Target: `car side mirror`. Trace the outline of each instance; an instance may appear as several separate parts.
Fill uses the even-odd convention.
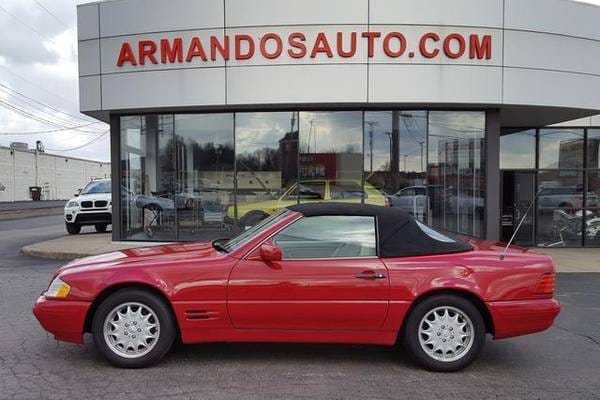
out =
[[[81,188],[79,189],[77,189],[74,194],[75,197],[78,197],[80,194],[82,190]]]
[[[260,256],[263,261],[268,262],[277,262],[282,260],[282,251],[280,247],[275,245],[269,244],[263,244],[260,248]]]

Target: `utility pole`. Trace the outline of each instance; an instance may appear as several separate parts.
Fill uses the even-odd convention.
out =
[[[369,139],[370,163],[370,167],[369,172],[373,172],[373,127],[379,124],[375,121],[365,121],[365,124],[369,125]]]
[[[421,171],[419,172],[424,172],[424,141],[419,141],[420,148],[421,152]]]
[[[408,156],[406,153],[404,156],[404,169],[405,173],[409,172],[407,170],[407,160]]]

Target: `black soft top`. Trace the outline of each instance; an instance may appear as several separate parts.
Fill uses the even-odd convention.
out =
[[[426,233],[409,213],[392,207],[385,207],[370,205],[352,204],[328,202],[326,203],[312,203],[289,206],[288,209],[302,214],[307,217],[316,216],[372,216],[376,218],[378,229],[378,255],[383,258],[442,254],[464,252],[473,250],[472,245],[453,237],[453,242],[438,240]]]

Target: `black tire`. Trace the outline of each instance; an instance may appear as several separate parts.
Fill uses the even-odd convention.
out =
[[[108,224],[104,223],[100,223],[102,224],[94,224],[96,232],[101,233],[102,233],[106,232]]]
[[[125,288],[117,291],[104,300],[97,309],[93,317],[92,324],[92,331],[94,344],[99,353],[110,363],[118,367],[125,368],[142,368],[150,366],[159,362],[169,351],[176,337],[176,322],[169,306],[158,296],[146,290],[135,288]],[[139,303],[153,310],[157,317],[160,329],[158,338],[156,342],[149,352],[136,358],[128,358],[118,354],[110,348],[104,336],[104,323],[106,319],[113,310],[120,305],[131,302]]]
[[[244,228],[248,226],[252,226],[267,218],[269,215],[264,212],[260,211],[251,211],[245,215],[240,221],[240,225],[243,229]]]
[[[417,304],[408,316],[403,329],[402,341],[405,349],[409,356],[418,364],[429,370],[439,372],[452,372],[460,370],[466,367],[474,361],[482,349],[486,338],[486,334],[485,323],[481,314],[475,305],[471,301],[455,295],[445,294],[430,297]],[[458,310],[467,316],[470,320],[473,328],[471,334],[471,344],[469,350],[464,350],[458,359],[451,361],[442,361],[435,358],[426,352],[421,345],[419,337],[419,330],[422,319],[438,307],[450,307]],[[447,329],[441,336],[450,333]],[[428,337],[423,334],[423,338]]]
[[[73,223],[66,223],[66,228],[67,232],[71,235],[79,234],[81,230],[81,226],[77,224]]]

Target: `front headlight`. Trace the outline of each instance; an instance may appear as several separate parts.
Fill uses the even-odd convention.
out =
[[[58,278],[53,280],[45,294],[43,294],[47,297],[61,298],[65,298],[68,294],[70,290],[70,286]]]
[[[75,201],[69,201],[66,206],[66,208],[74,208],[79,206],[77,202]]]

